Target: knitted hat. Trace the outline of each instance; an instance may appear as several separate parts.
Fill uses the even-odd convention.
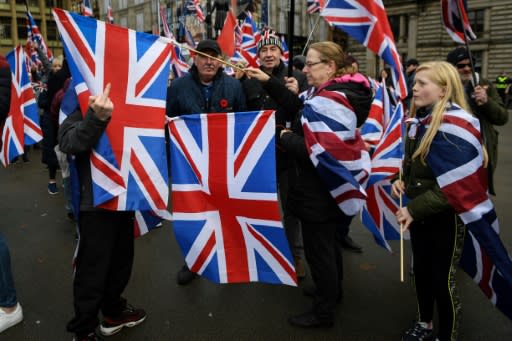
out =
[[[267,27],[266,27],[262,29],[261,34],[261,38],[258,43],[257,48],[257,52],[259,53],[261,48],[268,45],[273,45],[277,46],[283,53],[283,50],[282,43],[280,39],[271,28]]]

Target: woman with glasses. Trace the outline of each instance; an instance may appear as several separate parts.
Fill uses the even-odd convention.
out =
[[[344,225],[348,226],[362,202],[361,189],[368,175],[369,169],[369,157],[364,144],[356,128],[364,121],[371,103],[371,91],[367,78],[353,70],[352,66],[345,61],[345,55],[340,46],[332,42],[320,42],[311,45],[307,54],[303,71],[311,88],[301,99],[289,92],[283,90],[283,85],[271,76],[258,69],[246,68],[247,76],[261,80],[263,86],[276,102],[288,109],[288,113],[293,123],[291,129],[283,128],[277,136],[280,145],[295,163],[295,179],[292,179],[287,206],[301,220],[305,254],[315,286],[312,290],[305,290],[305,294],[313,296],[313,307],[304,313],[290,317],[288,321],[292,325],[305,328],[318,327],[331,327],[334,323],[336,307],[343,297],[342,286],[343,272],[342,257],[335,238],[336,230]],[[349,174],[346,178],[338,177],[342,173]],[[335,169],[329,168],[329,161]]]

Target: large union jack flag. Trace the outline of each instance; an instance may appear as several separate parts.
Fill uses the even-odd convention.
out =
[[[445,28],[452,39],[456,42],[463,44],[465,43],[465,38],[471,41],[477,38],[473,32],[470,25],[467,14],[467,2],[464,0],[441,0],[441,5],[442,21]]]
[[[186,115],[172,119],[169,124],[171,140],[171,152],[173,223],[175,234],[190,269],[217,283],[250,282],[255,281],[296,285],[297,281],[292,258],[281,222],[276,191],[275,160],[274,115],[271,111],[241,113]]]
[[[0,158],[2,163],[5,167],[16,157],[24,153],[24,146],[33,144],[39,142],[42,138],[42,132],[39,123],[39,116],[33,90],[27,73],[24,49],[20,46],[18,46],[6,56],[8,62],[11,70],[11,92],[10,109],[2,133],[2,147],[0,151]]]
[[[404,127],[403,121],[404,117],[402,103],[399,103],[393,113],[390,116],[389,122],[383,135],[376,147],[372,157],[372,168],[367,187],[367,200],[361,212],[361,219],[363,223],[372,233],[377,243],[382,246],[391,251],[391,248],[386,240],[397,240],[400,236],[399,224],[397,222],[395,214],[398,210],[400,206],[399,201],[391,196],[391,185],[390,181],[400,170],[404,153],[403,145]],[[403,237],[408,238],[408,233]],[[389,106],[387,110],[391,110]]]
[[[309,156],[320,176],[327,186],[330,193],[342,211],[349,216],[353,216],[361,209],[366,198],[365,189],[371,167],[370,158],[360,134],[356,129],[357,120],[353,109],[344,93],[339,91],[331,91],[321,87],[312,98],[305,100],[301,118],[305,143],[308,150]],[[346,75],[344,82],[350,80],[369,83],[361,74],[350,75]]]
[[[328,23],[341,29],[382,58],[383,60],[393,68],[392,76],[396,91],[401,98],[407,97],[407,87],[400,55],[396,47],[394,38],[388,20],[386,11],[381,0],[330,0],[321,13],[321,14]]]
[[[453,104],[444,115],[443,121],[432,143],[426,161],[434,173],[438,184],[449,202],[466,226],[467,230],[463,252],[461,259],[461,265],[479,286],[487,297],[508,317],[512,320],[512,261],[507,251],[499,237],[499,230],[497,217],[493,204],[488,195],[487,178],[487,172],[483,165],[483,150],[481,143],[480,125],[478,119]],[[425,130],[418,130],[418,134],[423,134]]]
[[[133,31],[54,8],[53,13],[64,44],[64,48],[78,95],[82,114],[87,111],[89,94],[96,95],[100,94],[108,83],[112,84],[110,97],[114,105],[111,120],[106,131],[91,154],[91,165],[93,181],[93,197],[95,206],[116,210],[166,210],[168,198],[167,169],[164,132],[165,120],[165,102],[171,44],[166,43],[163,38]]]
[[[34,42],[46,56],[49,61],[51,62],[53,58],[51,51],[48,47],[42,35],[39,30],[37,25],[31,13],[27,8],[26,14],[27,18],[27,44],[26,53],[31,57],[27,59],[27,64],[30,70],[31,63],[37,65],[42,64],[40,60],[36,50],[32,45]]]

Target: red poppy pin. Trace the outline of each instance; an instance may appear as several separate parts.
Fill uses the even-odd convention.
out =
[[[223,109],[227,108],[228,104],[228,101],[225,99],[221,99],[219,102],[220,107]]]

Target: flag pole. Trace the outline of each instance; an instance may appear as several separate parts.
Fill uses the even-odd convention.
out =
[[[404,280],[404,254],[403,239],[404,241],[403,234],[403,230],[404,224],[400,222],[400,280],[403,284]],[[401,192],[400,191],[399,199],[399,203],[400,209],[402,208],[403,204],[403,197]],[[402,182],[402,170],[400,167],[399,176],[399,181]]]
[[[308,46],[313,34],[315,30],[318,25],[321,16],[319,14],[312,28],[305,45],[303,51],[302,50],[302,55],[305,55],[305,52]]]
[[[197,50],[189,46],[190,45],[181,44],[172,39],[165,37],[160,37],[162,38],[169,41],[170,43],[179,47],[183,49],[184,48],[189,50],[190,51],[208,58],[214,59],[214,60],[218,61],[223,64],[231,67],[240,71],[244,71],[244,69],[220,58],[214,57],[203,52]]]
[[[467,50],[471,67],[471,72],[472,76],[473,84],[474,87],[478,85],[477,83],[477,79],[475,70],[473,60],[472,54],[469,46],[469,42],[464,25],[463,17],[462,14],[462,10],[460,6],[460,1],[456,0],[456,4],[462,26],[462,30],[463,32],[465,45]]]
[[[294,37],[294,29],[295,7],[295,0],[288,0],[290,1],[290,5],[288,19],[288,48],[289,52],[288,67],[288,77],[292,77],[293,75],[293,59]]]

